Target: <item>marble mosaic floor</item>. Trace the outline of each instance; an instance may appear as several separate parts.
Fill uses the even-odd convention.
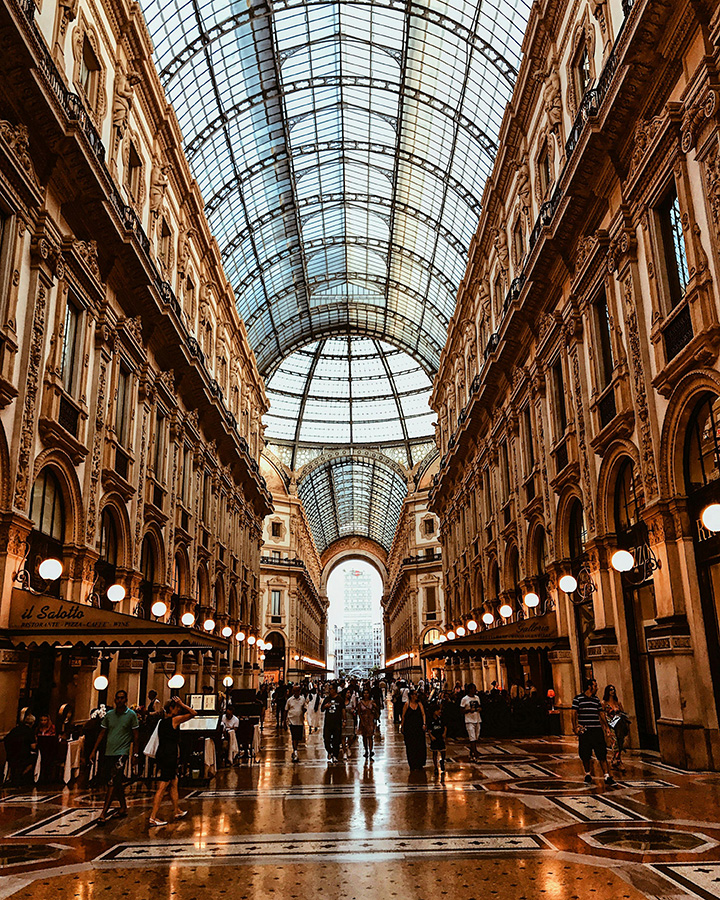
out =
[[[3,793],[0,797],[0,896],[35,900],[95,900],[108,897],[135,900],[192,900],[209,897],[229,900],[343,898],[355,900],[508,898],[512,900],[667,900],[720,898],[720,773],[682,773],[645,754],[630,753],[622,783],[609,790],[599,780],[587,787],[571,741],[558,739],[482,742],[480,764],[470,765],[463,744],[450,744],[446,777],[435,776],[430,759],[425,772],[408,772],[401,738],[386,720],[372,765],[356,746],[351,762],[328,767],[319,734],[309,736],[298,764],[289,762],[289,735],[268,725],[259,763],[222,771],[207,787],[180,792],[189,816],[152,832],[146,826],[153,792],[138,783],[130,788],[129,816],[100,828],[95,823],[102,802],[99,794],[87,790]]]

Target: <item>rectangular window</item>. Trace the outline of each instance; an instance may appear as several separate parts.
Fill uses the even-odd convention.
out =
[[[426,613],[432,613],[436,612],[436,586],[428,586],[425,590]]]
[[[183,504],[187,506],[189,503],[190,491],[190,485],[192,470],[192,454],[191,449],[186,445],[183,450],[183,462],[182,485],[182,490],[181,497]]]
[[[559,440],[563,437],[567,428],[567,415],[563,371],[561,359],[552,366],[553,396],[553,401],[556,432],[556,439]]]
[[[578,104],[581,102],[590,85],[591,79],[590,59],[587,47],[584,43],[582,48],[576,59],[574,70],[575,70],[577,97]]]
[[[525,252],[524,232],[521,219],[518,220],[513,231],[513,243],[516,266],[520,269]]]
[[[155,476],[157,480],[162,482],[164,480],[165,458],[165,424],[166,420],[164,415],[159,409],[156,415],[156,419],[154,441],[154,466]]]
[[[64,390],[70,395],[74,393],[77,364],[78,325],[80,316],[79,310],[70,299],[68,299],[64,323],[61,366],[61,377]]]
[[[604,390],[610,383],[614,367],[611,336],[611,327],[606,295],[604,290],[594,304],[598,341],[598,357],[599,363],[600,389]]]
[[[435,523],[433,519],[428,518],[424,520],[423,526],[424,528],[424,534],[428,536],[435,534]]]
[[[538,170],[540,182],[541,197],[546,198],[552,183],[552,175],[550,161],[549,149],[546,141],[541,150],[538,159]]]
[[[523,411],[522,417],[523,429],[525,473],[527,477],[532,471],[535,464],[533,437],[532,415],[530,406],[528,404]]]
[[[502,310],[504,301],[502,276],[498,274],[494,283],[494,298],[497,319],[500,317]]]
[[[98,74],[100,69],[100,66],[88,38],[84,36],[78,74],[78,82],[84,94],[93,109],[96,102]]]
[[[133,143],[130,143],[128,157],[127,168],[125,174],[125,184],[132,200],[137,202],[139,198],[142,173],[142,163],[139,155]]]
[[[509,499],[510,489],[510,475],[509,458],[507,442],[503,442],[500,447],[501,478],[503,494],[503,501],[507,501]]]
[[[673,309],[684,297],[689,279],[689,274],[680,206],[676,186],[673,180],[671,187],[657,210],[659,220],[663,253],[668,284],[670,305]]]
[[[211,477],[209,473],[206,473],[204,477],[202,505],[202,514],[203,522],[207,523],[209,519],[209,515],[211,502]]]
[[[169,264],[171,247],[171,232],[169,227],[165,218],[163,217],[161,224],[158,245],[158,258],[162,264],[167,266]]]
[[[119,369],[118,380],[115,415],[115,431],[118,442],[123,446],[127,446],[127,439],[129,394],[130,374],[128,370],[121,364]]]
[[[282,527],[280,522],[271,522],[271,537],[281,537],[281,527]]]
[[[271,590],[271,615],[274,617],[281,617],[281,592],[278,590]]]

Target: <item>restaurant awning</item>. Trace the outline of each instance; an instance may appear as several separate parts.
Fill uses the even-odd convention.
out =
[[[511,623],[491,628],[450,641],[424,647],[421,651],[421,658],[426,659],[439,659],[461,651],[488,653],[496,652],[501,653],[505,650],[552,649],[559,638],[556,613],[552,611],[540,616],[535,616]]]
[[[5,634],[16,647],[72,645],[130,648],[142,646],[184,649],[197,648],[228,651],[228,640],[178,625],[167,624],[71,601],[15,589],[12,593],[9,621]]]

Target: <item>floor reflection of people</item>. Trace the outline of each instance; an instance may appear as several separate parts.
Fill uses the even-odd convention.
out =
[[[425,729],[426,725],[424,710],[418,699],[417,691],[413,690],[409,693],[408,701],[403,711],[401,722],[401,729],[404,739],[408,764],[411,771],[423,769],[426,762],[427,753]]]

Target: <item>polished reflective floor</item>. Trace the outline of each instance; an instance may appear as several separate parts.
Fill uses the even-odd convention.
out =
[[[434,773],[431,758],[424,772],[409,772],[402,740],[387,718],[371,764],[355,744],[350,762],[328,766],[320,734],[309,735],[296,764],[290,761],[289,735],[267,724],[259,762],[222,771],[206,788],[180,792],[188,817],[150,832],[147,825],[152,793],[142,783],[131,786],[129,817],[98,828],[100,794],[84,791],[5,793],[0,801],[0,897],[65,900],[125,897],[131,900],[194,900],[206,897],[246,900],[258,898],[436,898],[537,900],[636,900],[648,898],[720,897],[720,773],[681,773],[647,754],[629,753],[620,785],[608,790],[599,779],[587,787],[571,741],[558,739],[482,742],[482,763],[471,766],[463,743],[450,743],[446,776]]]

